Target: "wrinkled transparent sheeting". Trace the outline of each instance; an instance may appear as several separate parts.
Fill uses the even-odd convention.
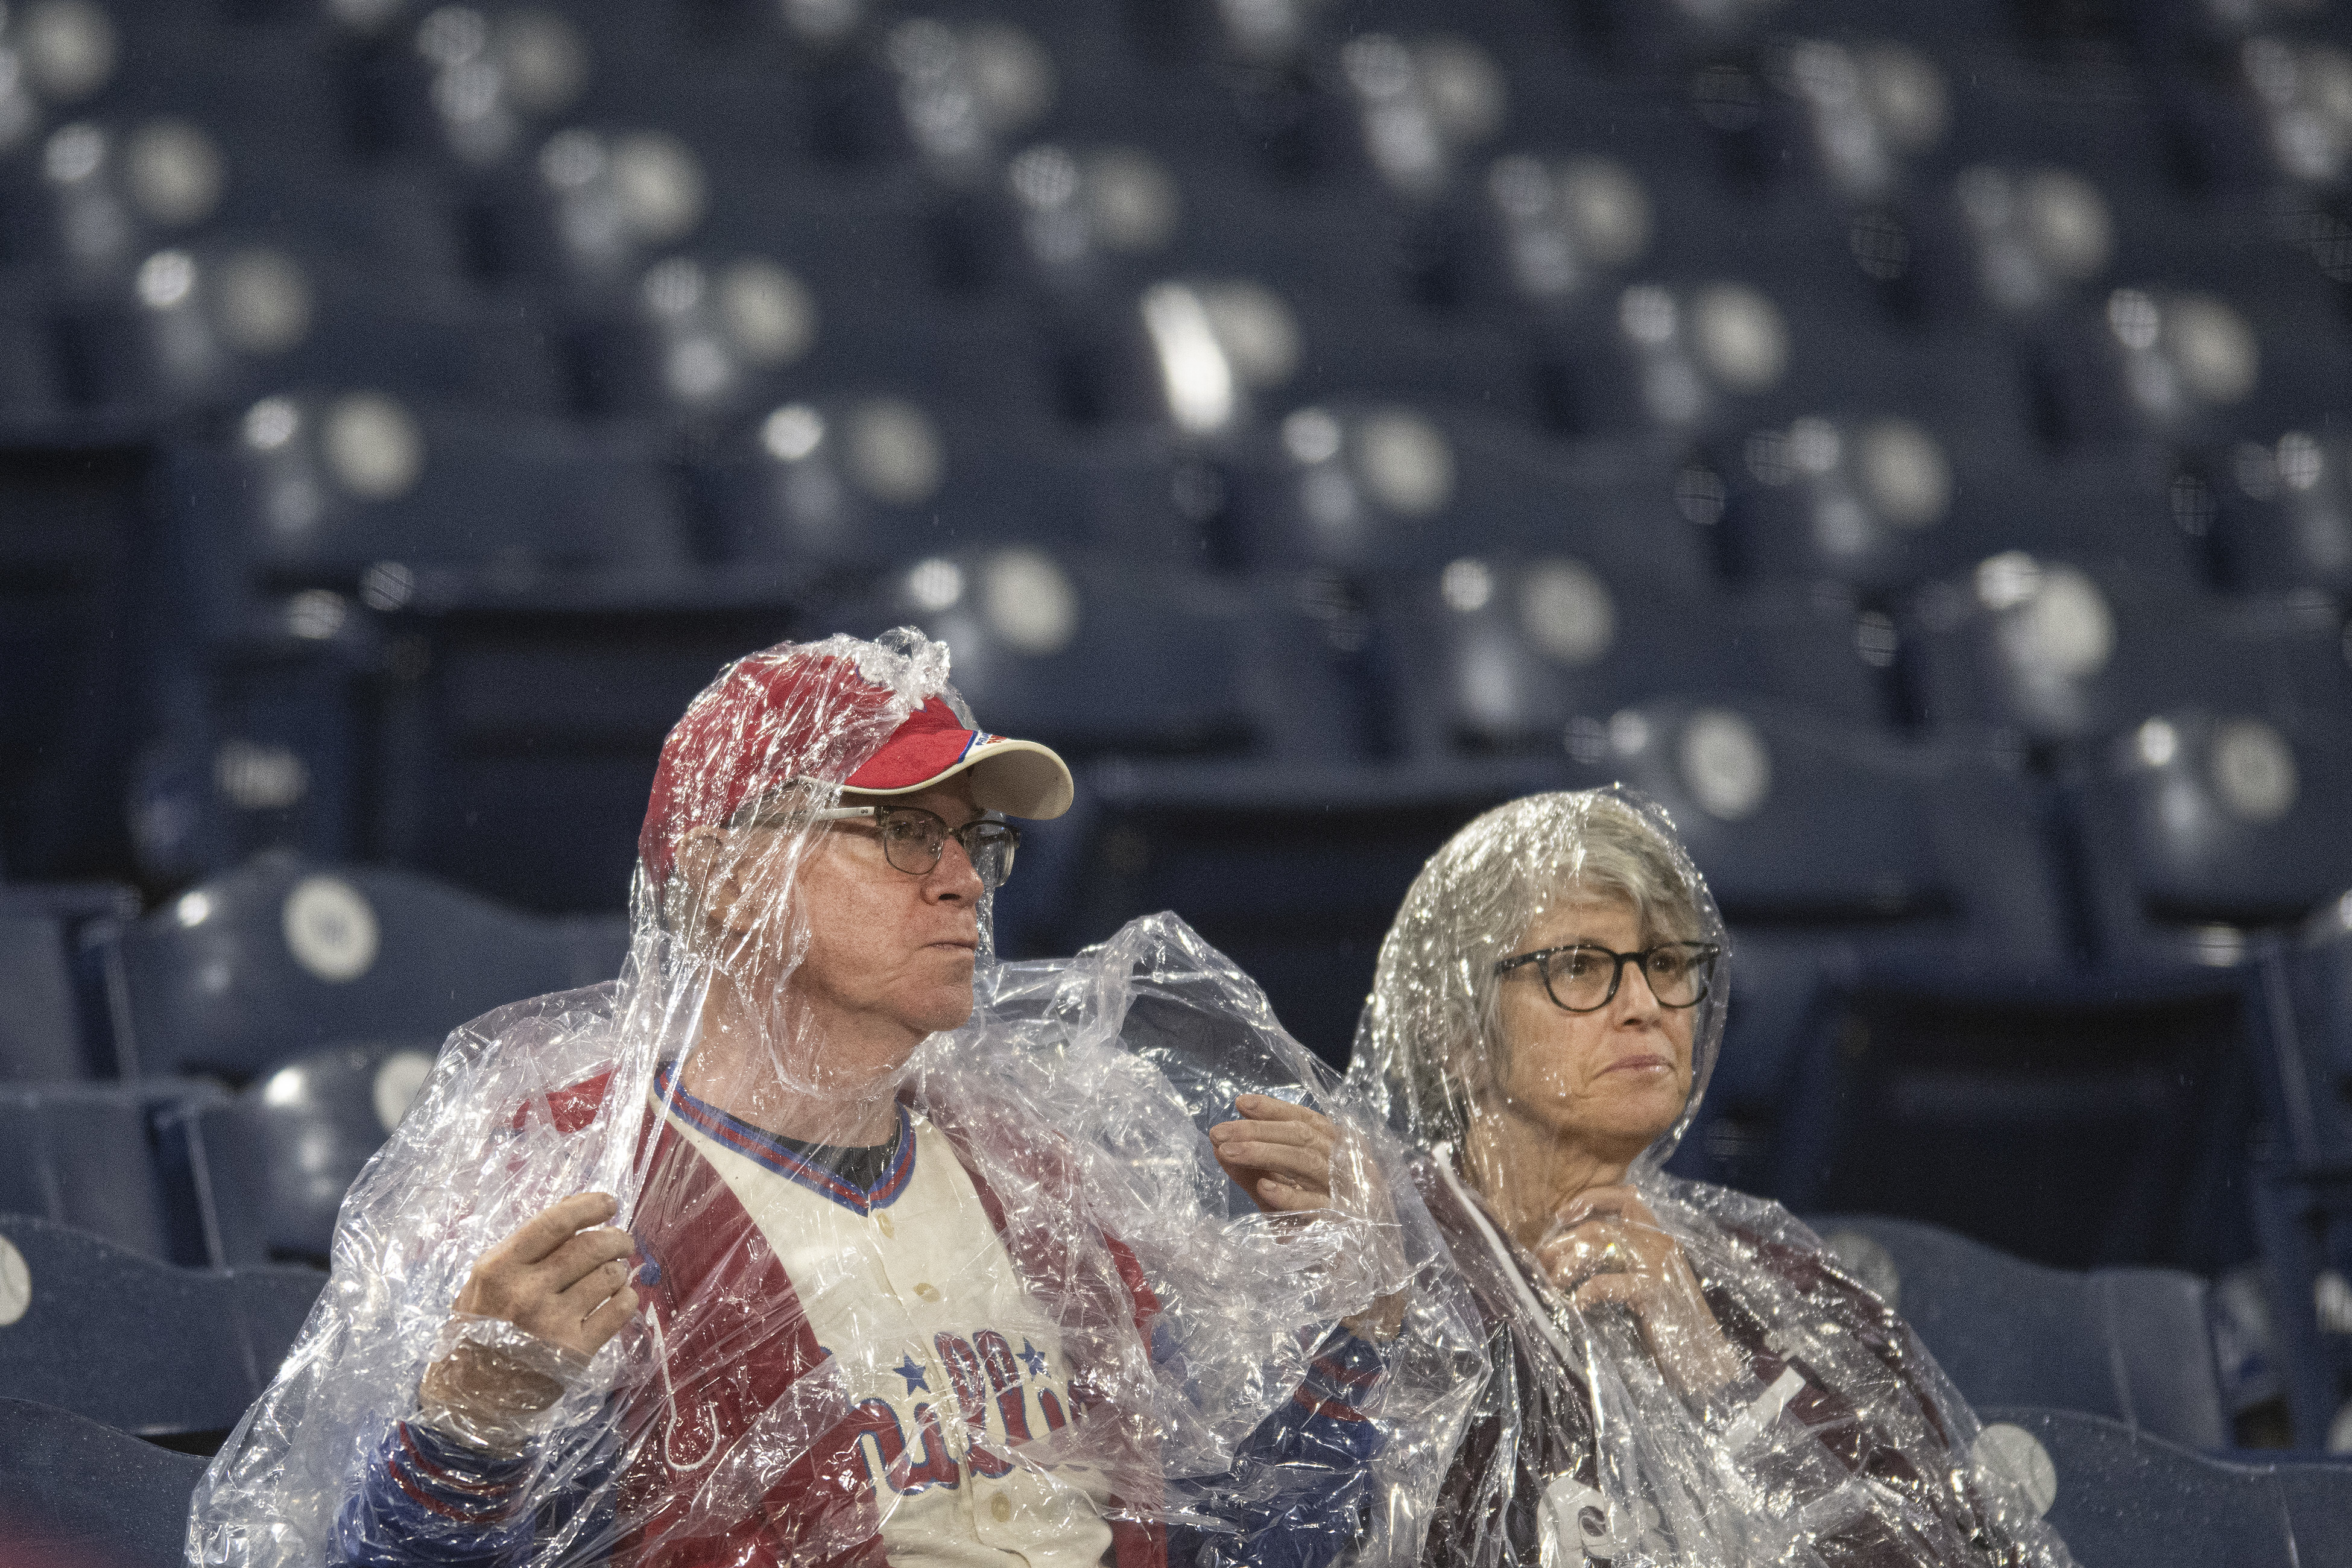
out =
[[[782,1243],[793,1291],[772,1289],[777,1258],[753,1231],[734,1233],[717,1257],[697,1216],[717,1201],[726,1157],[685,1161],[674,1085],[724,1017],[732,1079],[822,1100],[836,1090],[825,1048],[781,1007],[744,1012],[742,994],[780,994],[815,942],[793,894],[827,824],[726,833],[697,848],[659,824],[748,823],[712,770],[659,783],[633,894],[634,949],[615,983],[508,1005],[454,1033],[411,1112],[352,1189],[339,1219],[330,1282],[294,1350],[198,1487],[188,1536],[192,1560],[244,1568],[370,1560],[533,1563],[717,1559],[764,1531],[768,1561],[820,1563],[865,1550],[896,1510],[936,1505],[961,1467],[982,1531],[1041,1563],[1112,1523],[1216,1525],[1237,1498],[1279,1500],[1281,1466],[1229,1470],[1249,1436],[1290,1402],[1337,1321],[1403,1294],[1404,1327],[1390,1343],[1357,1561],[1413,1562],[1432,1498],[1486,1375],[1476,1312],[1449,1275],[1398,1139],[1278,1027],[1259,990],[1171,915],[1144,919],[1073,960],[997,965],[983,942],[971,1022],[926,1041],[895,1082],[917,1184],[961,1161],[969,1189],[944,1220],[915,1205],[830,1209]],[[803,804],[821,809],[908,712],[948,689],[945,648],[905,634],[777,649],[751,660],[831,659],[857,679],[807,682],[788,710],[740,725],[710,690],[688,712],[726,760],[768,777],[813,779]],[[542,1358],[516,1330],[450,1315],[475,1260],[551,1203],[590,1190],[616,1195],[644,1310],[591,1359]],[[1344,1129],[1333,1206],[1311,1217],[1262,1215],[1214,1163],[1206,1133],[1245,1091],[1312,1103]],[[445,1436],[488,1450],[520,1500],[419,1527],[430,1539],[382,1540],[343,1518],[373,1467],[405,1439],[429,1468]],[[515,1356],[543,1378],[552,1402],[514,1429],[463,1431],[419,1408],[420,1380],[436,1357],[462,1342]],[[879,1289],[893,1221],[944,1226],[921,1279],[900,1294]],[[904,1347],[935,1342],[914,1314],[939,1299],[982,1300],[990,1328],[937,1336],[946,1374],[919,1368]]]
[[[1979,1421],[1905,1322],[1843,1271],[1815,1237],[1777,1204],[1664,1174],[1662,1167],[1695,1115],[1720,1045],[1731,984],[1727,962],[1693,1018],[1692,1086],[1680,1118],[1637,1157],[1624,1177],[1690,1266],[1742,1372],[1727,1384],[1686,1394],[1661,1373],[1672,1342],[1648,1343],[1625,1308],[1577,1309],[1494,1216],[1523,1210],[1507,1167],[1474,1194],[1460,1152],[1487,1110],[1465,1063],[1469,1047],[1493,1037],[1479,980],[1579,884],[1599,830],[1631,820],[1647,828],[1693,896],[1698,930],[1646,934],[1730,945],[1721,919],[1665,814],[1628,791],[1531,796],[1480,817],[1423,871],[1389,935],[1358,1037],[1353,1079],[1420,1148],[1412,1175],[1475,1306],[1490,1373],[1441,1489],[1428,1543],[1429,1560],[1458,1568],[1508,1564],[2068,1564],[2068,1552],[1990,1452],[1978,1456]]]

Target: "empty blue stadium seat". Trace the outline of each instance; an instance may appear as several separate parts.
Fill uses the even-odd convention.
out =
[[[2263,976],[2255,1017],[2258,1048],[2276,1087],[2273,1109],[2283,1155],[2294,1170],[2314,1175],[2352,1173],[2352,902],[2341,898],[2312,916],[2294,935],[2269,945],[2258,954]]]
[[[1927,396],[1879,399],[1864,391],[1844,415],[1809,414],[1782,425],[1747,431],[1714,445],[1704,472],[1723,492],[1718,559],[1732,576],[1747,580],[1846,582],[1885,605],[1927,580],[2020,545],[2049,550],[2055,541],[2088,535],[2104,544],[2112,537],[2177,577],[2188,577],[2196,561],[2195,545],[2175,528],[2162,491],[2116,483],[2117,476],[2054,469],[2044,462],[2013,416],[2020,398],[2012,387],[2006,416],[1979,416],[1957,393],[1940,407]],[[2102,523],[2124,511],[2143,527],[2132,531]],[[1956,388],[1969,374],[1962,364],[1952,369]]]
[[[238,410],[266,394],[359,384],[392,389],[413,402],[547,415],[563,410],[569,395],[544,321],[519,299],[490,301],[453,284],[436,288],[391,268],[381,257],[352,257],[231,233],[194,247],[158,250],[142,263],[131,286],[72,308],[65,322],[65,372],[79,401],[119,415]]]
[[[2248,1042],[2273,1138],[2255,1162],[2250,1194],[2269,1286],[2285,1389],[2297,1443],[2315,1447],[2330,1442],[2345,1398],[2347,1365],[2341,1338],[2322,1317],[2321,1280],[2352,1264],[2352,907],[2341,898],[2309,919],[2298,931],[2258,942],[2246,1012]]]
[[[2078,1273],[2042,1268],[1939,1226],[1878,1215],[1829,1215],[1807,1218],[1846,1271],[1901,1312],[1971,1405],[1980,1408],[2025,1401],[2107,1417],[2192,1448],[2210,1449],[2229,1444],[2202,1278],[2171,1269],[2107,1268]]]
[[[669,482],[640,442],[543,422],[409,406],[373,391],[270,396],[247,409],[233,441],[174,444],[164,458],[166,507],[187,615],[150,658],[151,679],[172,693],[142,788],[142,853],[161,879],[225,870],[262,847],[283,845],[331,859],[362,852],[408,858],[416,773],[431,764],[425,694],[461,696],[472,682],[453,624],[488,641],[519,626],[529,641],[618,612],[703,609]],[[362,761],[370,711],[403,736],[373,775]],[[388,704],[363,710],[368,676],[390,674]]]
[[[2235,928],[2293,922],[2352,886],[2352,858],[2331,827],[2352,805],[2352,753],[2344,742],[2345,707],[2305,711],[2296,723],[2259,709],[2203,707],[2157,711],[2084,761],[2070,784],[2105,952],[2122,961],[2137,952],[2223,964],[2243,958],[2247,946]]]
[[[194,1263],[205,1258],[194,1193],[164,1152],[163,1121],[224,1097],[216,1085],[161,1079],[134,1084],[0,1085],[0,1211],[35,1216],[87,1233],[153,1258]]]
[[[1241,549],[1253,563],[1364,572],[1433,571],[1459,558],[1567,552],[1640,569],[1659,594],[1685,591],[1708,574],[1706,534],[1677,502],[1677,468],[1625,443],[1564,448],[1486,409],[1359,395],[1295,406],[1262,438],[1231,459]]]
[[[5,1018],[0,1018],[0,1080],[69,1079],[89,1075],[90,1065],[85,1054],[84,1027],[65,934],[53,916],[0,909],[0,987],[13,999]]]
[[[999,930],[1008,956],[1046,956],[1106,938],[1134,915],[1172,908],[1264,986],[1286,1028],[1335,1067],[1346,1061],[1381,939],[1420,867],[1476,811],[1558,782],[1555,768],[1517,759],[1480,763],[1333,765],[1328,758],[1260,762],[1118,757],[1084,772],[1070,816],[1027,831],[1019,870],[999,902]],[[996,723],[986,706],[975,707],[982,723]]]
[[[1570,437],[1611,434],[1651,440],[1672,451],[1695,438],[1785,418],[1822,404],[1837,341],[1787,289],[1736,273],[1727,264],[1722,272],[1671,279],[1639,275],[1614,297],[1611,309],[1593,317],[1560,321],[1532,335],[1525,346],[1543,417],[1553,429]]]
[[[830,389],[780,404],[735,437],[717,442],[689,475],[719,556],[730,566],[882,569],[910,564],[931,554],[1024,542],[1066,549],[1087,542],[1095,503],[1090,479],[1076,447],[1017,416],[983,418],[932,388],[912,396],[861,377],[866,390]]]
[[[15,1000],[0,1023],[0,1083],[53,1081],[110,1076],[119,1069],[104,1019],[103,950],[117,921],[137,913],[137,893],[127,888],[102,883],[49,885],[0,883],[0,989]]]
[[[354,48],[342,78],[358,154],[375,161],[404,158],[461,174],[495,170],[532,157],[546,135],[595,79],[603,61],[571,16],[517,5],[484,5],[447,11],[403,5],[353,17],[336,16],[373,46]]]
[[[1102,552],[1062,553],[1016,544],[995,550],[944,553],[913,562],[877,585],[871,595],[841,605],[820,623],[868,636],[898,624],[915,624],[949,644],[958,686],[982,723],[1003,732],[1033,735],[1074,755],[1118,752],[1240,752],[1254,739],[1252,717],[1242,685],[1248,597],[1233,585],[1204,574],[1150,570]]]
[[[2345,444],[2314,410],[2284,431],[2248,430],[2260,439],[2241,441],[2196,479],[2212,501],[2216,567],[2226,587],[2254,594],[2322,593],[2342,598],[2352,587],[2352,482]]]
[[[267,1268],[231,1270],[180,1268],[137,1256],[100,1239],[38,1218],[0,1215],[0,1234],[28,1288],[22,1314],[0,1328],[0,1397],[51,1405],[135,1435],[220,1434],[234,1426],[270,1381],[327,1279],[322,1270]]]
[[[2128,449],[2137,443],[2156,442],[2195,450],[2223,452],[2242,431],[2267,432],[2326,405],[2347,345],[2339,312],[2326,300],[2291,297],[2322,287],[2319,279],[2266,279],[2260,271],[2223,262],[2210,265],[2210,275],[2116,271],[2126,284],[2054,324],[2038,345],[2034,369],[2050,414],[2045,430],[2064,449]]]
[[[1507,751],[1552,755],[1592,749],[1611,716],[1628,706],[1664,697],[1722,698],[1775,703],[1864,732],[1884,727],[1895,710],[1882,671],[1891,649],[1871,646],[1873,626],[1835,591],[1759,589],[1731,593],[1664,571],[1601,538],[1562,531],[1555,535],[1563,552],[1538,557],[1464,556],[1439,572],[1396,575],[1376,584],[1400,679],[1398,727],[1418,751]]]
[[[412,1045],[337,1046],[300,1057],[267,1074],[232,1100],[187,1104],[168,1114],[162,1131],[173,1157],[184,1160],[205,1232],[206,1258],[216,1267],[296,1261],[326,1267],[338,1212],[346,1190],[401,1118],[432,1068],[433,1049]]]
[[[2287,730],[2329,722],[2347,700],[2347,676],[2336,619],[2326,605],[2301,599],[2226,601],[2137,563],[2079,547],[2047,552],[2006,551],[1980,561],[1968,576],[1930,585],[1913,598],[1901,628],[1915,655],[1916,700],[1927,724],[1952,735],[2005,733],[2021,742],[2046,744],[2092,741],[2121,733],[2150,716],[2191,707],[2258,715]]]
[[[363,867],[322,867],[274,852],[191,890],[125,931],[122,943],[127,1015],[119,1023],[136,1042],[142,1067],[149,1072],[206,1072],[242,1081],[318,1047],[352,1042],[394,1041],[434,1049],[450,1028],[502,1003],[614,978],[612,942],[602,921],[551,921],[520,914],[409,872]]]
[[[2011,975],[2066,967],[2070,953],[2064,913],[2025,781],[2012,771],[1958,748],[1906,742],[1759,704],[1668,700],[1629,708],[1596,727],[1568,772],[1579,783],[1622,780],[1669,810],[1728,920],[1838,928],[1883,956],[1912,951],[1949,965],[1990,964]]]
[[[2129,1568],[2132,1564],[2221,1559],[2249,1568],[2294,1568],[2337,1559],[2352,1549],[2352,1467],[2339,1461],[2246,1453],[2224,1459],[2192,1452],[2164,1438],[2097,1415],[2032,1406],[1997,1406],[1979,1412],[1988,1429],[1978,1440],[1982,1459],[2019,1480],[2047,1508],[2045,1519],[2084,1568]]]
[[[46,429],[68,409],[68,382],[60,358],[47,280],[19,273],[7,287],[8,305],[0,311],[0,425],[21,431]],[[8,549],[9,557],[18,556],[18,549]]]
[[[193,1490],[204,1473],[205,1459],[146,1442],[72,1412],[16,1397],[0,1398],[0,1529],[5,1530],[11,1551],[31,1560],[72,1562],[91,1568],[173,1568],[184,1562],[187,1519]]]
[[[470,590],[525,599],[539,584],[602,572],[643,577],[676,564],[684,552],[671,495],[647,456],[617,432],[597,438],[554,423],[408,405],[393,392],[345,390],[271,395],[244,410],[231,443],[176,446],[168,455],[165,486],[194,587],[221,633],[251,635],[270,618],[254,598],[299,585],[362,593],[372,608],[463,600]]]

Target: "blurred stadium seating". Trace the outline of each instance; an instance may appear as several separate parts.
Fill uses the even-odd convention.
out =
[[[0,1394],[48,1405],[136,1435],[219,1437],[235,1426],[271,1378],[314,1303],[326,1276],[311,1268],[226,1270],[174,1268],[42,1219],[0,1216],[0,1241],[8,1247],[12,1318],[0,1336]]]
[[[26,1558],[66,1558],[99,1568],[168,1568],[184,1561],[188,1500],[206,1462],[196,1456],[171,1451],[67,1411],[16,1397],[0,1396],[0,1528]]]
[[[2049,1521],[2085,1568],[2123,1568],[2134,1563],[2193,1561],[2197,1548],[2183,1548],[2183,1542],[2227,1542],[2230,1562],[2294,1568],[2337,1551],[2352,1531],[2352,1510],[2339,1483],[2340,1467],[2286,1458],[2265,1463],[2231,1462],[2205,1456],[2107,1417],[2060,1409],[2014,1406],[1983,1410],[1988,1458],[2027,1485]]]
[[[982,721],[1059,745],[1082,769],[1079,809],[1033,829],[996,915],[1005,952],[1060,952],[1171,906],[1257,974],[1298,1037],[1343,1061],[1380,935],[1419,864],[1473,811],[1527,790],[1625,781],[1674,811],[1737,931],[1731,1040],[1677,1166],[1811,1205],[1898,1209],[2048,1265],[2269,1270],[2299,1442],[2318,1447],[2352,1388],[2342,1235],[2333,909],[2352,883],[2352,46],[2340,0],[1900,7],[1855,0],[27,0],[1,19],[0,404],[0,1203],[184,1265],[320,1258],[337,1191],[404,1105],[417,1054],[488,1005],[617,973],[635,828],[665,729],[725,658],[785,637],[916,624],[944,639]]]
[[[2220,1448],[2228,1440],[2203,1279],[2176,1270],[2105,1269],[2078,1275],[2036,1268],[1933,1226],[1873,1216],[1829,1215],[1810,1221],[1847,1271],[1903,1313],[1972,1405],[2010,1405],[2025,1400],[2112,1419],[2191,1448]]]

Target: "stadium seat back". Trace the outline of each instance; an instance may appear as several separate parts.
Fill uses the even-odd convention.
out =
[[[1665,806],[1730,921],[1837,926],[1879,948],[1921,941],[1942,946],[1950,960],[1995,958],[2038,967],[2061,962],[2066,950],[2059,897],[2019,778],[1961,751],[1902,742],[1759,705],[1669,700],[1626,710],[1599,730],[1574,772],[1581,783],[1620,779]]]
[[[956,684],[982,723],[997,731],[1032,736],[1073,754],[1241,752],[1255,738],[1241,671],[1250,612],[1246,592],[1202,574],[1145,569],[1105,552],[1055,554],[1026,545],[946,555],[915,563],[839,612],[835,621],[866,635],[910,621],[945,642],[952,652]]]
[[[2243,1568],[2296,1568],[2339,1555],[2352,1545],[2352,1467],[2303,1458],[2246,1463],[2216,1458],[2100,1415],[2035,1406],[1995,1406],[1979,1411],[1988,1431],[1978,1442],[1986,1460],[2021,1481],[2038,1500],[2048,1500],[2046,1519],[2079,1562],[2089,1564],[2157,1562],[2180,1551],[2182,1542]]]
[[[2227,585],[2242,592],[2283,594],[2312,589],[2340,597],[2352,586],[2352,448],[2308,415],[2303,424],[2269,439],[2242,442],[2203,479],[2216,508],[2214,527],[2220,569]]]
[[[1245,549],[1253,562],[1292,566],[1391,571],[1436,569],[1457,558],[1564,552],[1644,571],[1663,589],[1678,589],[1706,575],[1698,533],[1677,505],[1675,467],[1622,443],[1565,449],[1482,407],[1356,394],[1295,406],[1236,470]]]
[[[205,1458],[164,1448],[69,1411],[16,1397],[0,1397],[0,1523],[13,1552],[33,1561],[71,1562],[90,1568],[173,1568],[184,1562],[187,1519],[192,1495],[206,1467]]]
[[[1730,998],[1723,1039],[1696,1117],[1669,1162],[1672,1173],[1750,1192],[1771,1193],[1776,1184],[1775,1163],[1791,1123],[1801,1123],[1804,1101],[1819,1093],[1810,1075],[1841,984],[1851,979],[1856,962],[1853,942],[1797,929],[1764,927],[1733,930],[1727,974]]]
[[[13,999],[0,1018],[0,1082],[72,1079],[90,1076],[92,1066],[85,1047],[81,1012],[62,922],[45,913],[16,912],[0,904],[0,993]]]
[[[370,598],[391,609],[433,595],[436,574],[463,584],[488,582],[512,594],[550,574],[658,570],[676,562],[683,547],[672,497],[661,474],[626,442],[593,441],[556,425],[412,408],[384,393],[271,396],[246,411],[230,449],[183,447],[169,454],[165,491],[175,517],[189,520],[191,567],[209,577],[233,575],[236,604],[263,587],[358,589],[370,568],[384,563],[394,575],[373,579]]]
[[[1570,552],[1587,541],[1570,538],[1557,555],[1463,557],[1439,572],[1391,577],[1381,584],[1403,692],[1404,724],[1422,751],[1516,752],[1554,755],[1591,750],[1610,716],[1630,706],[1675,695],[1778,704],[1864,733],[1885,725],[1893,706],[1882,663],[1874,665],[1855,605],[1843,595],[1776,585],[1730,593],[1668,575],[1633,552]]]
[[[2269,1089],[2269,1109],[2293,1168],[2314,1175],[2352,1169],[2352,906],[2340,900],[2310,917],[2299,932],[2265,946],[2259,958],[2262,981],[2254,1004],[2254,1046],[2265,1054],[2262,1078]]]
[[[310,1053],[277,1068],[230,1101],[189,1106],[177,1113],[165,1133],[179,1138],[196,1190],[209,1261],[218,1267],[293,1261],[327,1266],[338,1211],[348,1188],[394,1127],[430,1071],[437,1041],[420,1044],[341,1046]]]
[[[2190,1447],[2213,1448],[2228,1442],[2202,1279],[2181,1271],[2114,1268],[2076,1274],[2030,1263],[1937,1226],[1885,1217],[1833,1215],[1811,1222],[1852,1273],[1897,1308],[1972,1405],[2016,1404],[2029,1395],[2039,1403],[2110,1418]]]
[[[189,272],[163,307],[139,298],[106,298],[76,308],[67,323],[65,368],[83,402],[127,415],[236,412],[257,398],[289,389],[353,384],[385,388],[424,405],[457,405],[545,416],[564,411],[568,394],[543,321],[518,301],[490,302],[453,286],[436,290],[379,268],[382,261],[299,247],[226,240],[194,251],[167,253]]]
[[[327,1278],[316,1269],[186,1269],[141,1258],[100,1239],[37,1218],[0,1217],[0,1237],[15,1254],[28,1289],[24,1313],[0,1330],[0,1396],[49,1405],[132,1434],[222,1433],[234,1426],[274,1374]]]
[[[692,479],[721,557],[740,566],[881,571],[979,547],[1028,543],[1065,550],[1086,542],[1096,503],[1087,463],[1065,440],[999,408],[981,417],[944,398],[917,374],[908,383],[926,384],[924,396],[906,397],[861,378],[866,390],[833,394],[834,388],[782,404],[692,468]]]
[[[1557,782],[1546,766],[1516,761],[1443,767],[1335,768],[1328,759],[1255,761],[1110,758],[1085,772],[1071,817],[1038,826],[1035,863],[1028,845],[999,920],[1022,946],[1006,948],[1013,957],[1065,952],[1108,936],[1135,915],[1172,909],[1264,986],[1286,1028],[1334,1066],[1346,1062],[1381,940],[1412,879],[1432,853],[1477,811]]]
[[[2284,730],[2327,721],[2352,699],[2336,626],[2322,607],[2300,601],[2223,601],[2185,584],[2084,552],[2070,557],[2010,550],[1979,562],[1967,577],[1933,584],[1916,597],[1903,624],[1918,710],[1928,725],[1953,735],[2006,733],[2017,744],[2093,742],[2130,731],[2148,717],[2191,706],[2258,715]]]
[[[0,1083],[53,1081],[116,1076],[120,1069],[106,1017],[106,974],[120,923],[137,913],[140,900],[134,889],[112,883],[0,883],[0,990],[16,999],[16,1009],[0,1022]]]
[[[2175,709],[2149,715],[2087,763],[2081,787],[2106,938],[2118,948],[2197,925],[2261,925],[2297,920],[2352,885],[2352,855],[2333,828],[2352,803],[2352,750],[2342,742],[2341,721],[2313,712],[2299,725],[2279,724],[2259,711]]]
[[[92,1234],[153,1258],[192,1262],[203,1256],[187,1188],[173,1179],[159,1147],[159,1121],[223,1098],[216,1085],[158,1080],[134,1084],[99,1083],[0,1086],[0,1212],[32,1215]]]
[[[504,1003],[612,977],[591,972],[564,925],[501,909],[478,897],[407,872],[356,867],[324,868],[276,851],[200,886],[124,933],[129,1027],[146,1071],[205,1071],[241,1081],[321,1045],[389,1038],[437,1043],[455,1026]]]

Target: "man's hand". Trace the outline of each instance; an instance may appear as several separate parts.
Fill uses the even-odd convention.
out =
[[[1709,1392],[1733,1383],[1743,1370],[1743,1361],[1726,1339],[1680,1247],[1663,1228],[1632,1186],[1615,1185],[1589,1189],[1562,1205],[1554,1232],[1536,1247],[1537,1258],[1553,1282],[1581,1310],[1613,1303],[1632,1312],[1653,1358],[1685,1394]]]
[[[634,1240],[625,1231],[603,1227],[618,1211],[614,1197],[589,1192],[562,1200],[535,1215],[478,1261],[454,1307],[457,1315],[497,1318],[585,1359],[599,1351],[638,1310],[637,1296],[628,1284]],[[552,1405],[563,1390],[553,1379],[488,1346],[467,1343],[431,1366],[423,1379],[423,1397],[484,1430],[497,1429]]]
[[[1332,1200],[1333,1157],[1340,1141],[1338,1130],[1328,1119],[1311,1109],[1264,1095],[1244,1094],[1236,1098],[1235,1108],[1244,1120],[1217,1124],[1209,1131],[1213,1151],[1221,1167],[1266,1214],[1297,1213],[1330,1207]]]
[[[1393,1215],[1380,1174],[1368,1160],[1342,1158],[1343,1134],[1328,1119],[1314,1110],[1268,1096],[1245,1094],[1236,1098],[1235,1108],[1244,1119],[1211,1128],[1212,1148],[1221,1167],[1267,1214],[1298,1214],[1339,1207],[1369,1215]],[[1402,1295],[1381,1297],[1369,1311],[1346,1320],[1345,1326],[1364,1338],[1386,1339],[1394,1336],[1404,1312]],[[1344,1190],[1335,1205],[1335,1179]]]

